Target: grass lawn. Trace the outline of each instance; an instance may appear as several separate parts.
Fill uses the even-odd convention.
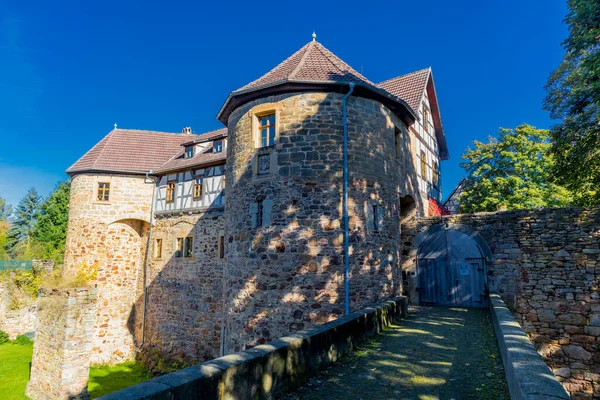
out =
[[[2,400],[15,400],[28,399],[24,394],[26,385],[29,379],[29,365],[32,359],[33,345],[17,345],[8,343],[0,345],[0,391]],[[99,366],[91,368],[88,389],[93,399],[142,382],[151,378],[150,373],[141,365],[134,363],[125,363],[113,366]]]
[[[27,399],[24,393],[26,385],[29,379],[29,365],[32,359],[33,345],[19,345],[7,343],[0,345],[0,391],[3,400]]]
[[[134,385],[146,381],[152,377],[150,373],[142,365],[132,362],[109,366],[100,366],[92,367],[90,371],[90,379],[88,385],[88,390],[92,398],[96,398]]]

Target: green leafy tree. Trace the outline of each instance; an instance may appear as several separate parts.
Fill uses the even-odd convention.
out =
[[[575,203],[581,205],[589,205],[600,204],[600,128],[600,2],[596,0],[568,0],[569,11],[565,19],[569,29],[569,36],[563,43],[566,53],[560,65],[551,75],[546,85],[547,96],[544,102],[544,108],[550,112],[551,117],[562,121],[552,128],[553,152],[555,156],[554,173],[558,183],[565,185],[575,194]]]
[[[11,212],[10,210],[10,206],[6,204],[5,199],[0,197],[0,260],[9,259],[9,256],[5,249],[6,243],[8,239],[7,234],[10,227],[8,220],[8,218]]]
[[[35,189],[31,188],[24,198],[19,203],[15,210],[14,219],[11,224],[11,228],[7,234],[7,241],[5,245],[6,251],[14,258],[22,258],[18,256],[26,254],[30,256],[33,246],[32,240],[32,235],[40,209],[42,200]]]
[[[550,151],[549,130],[539,130],[532,126],[525,124],[512,129],[501,128],[497,138],[489,137],[487,144],[474,140],[474,148],[468,148],[462,156],[463,161],[461,165],[468,174],[465,190],[460,198],[460,212],[473,212],[520,209],[528,209],[538,207],[560,207],[568,205],[572,202],[572,197],[568,190],[552,182],[550,178],[554,160]]]
[[[43,203],[32,234],[34,239],[43,249],[43,258],[48,259],[52,259],[57,263],[62,263],[63,259],[66,237],[66,233],[68,218],[68,210],[70,195],[70,182],[66,181],[58,184],[47,200]]]

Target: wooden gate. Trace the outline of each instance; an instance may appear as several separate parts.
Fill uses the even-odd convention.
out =
[[[487,293],[485,261],[482,253],[476,242],[464,233],[452,230],[444,230],[433,233],[419,247],[417,269],[419,277],[419,295],[421,304],[483,308],[487,306]]]

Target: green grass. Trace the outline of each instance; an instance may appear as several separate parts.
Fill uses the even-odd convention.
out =
[[[33,349],[33,345],[20,345],[8,343],[0,345],[0,392],[3,400],[28,399],[24,394],[26,385],[29,379],[29,365],[31,361]]]
[[[29,377],[29,367],[32,357],[33,345],[20,345],[8,343],[0,345],[0,391],[2,400],[16,400],[27,399],[24,393]],[[97,366],[91,368],[88,389],[93,399],[142,382],[151,378],[151,374],[140,364],[131,362],[110,366]]]
[[[146,381],[152,377],[143,365],[133,362],[129,362],[111,366],[100,366],[92,367],[90,371],[90,379],[88,385],[88,390],[92,398],[96,398],[134,385]]]

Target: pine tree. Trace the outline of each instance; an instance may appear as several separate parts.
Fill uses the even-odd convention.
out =
[[[14,258],[18,257],[19,255],[29,251],[32,244],[32,235],[40,209],[42,199],[38,194],[35,188],[31,188],[24,198],[19,203],[14,212],[14,220],[11,224],[11,228],[7,235],[7,241],[5,245],[6,251]]]
[[[58,184],[52,193],[42,205],[33,233],[33,239],[42,246],[44,252],[42,256],[46,259],[52,259],[58,263],[62,263],[66,238],[66,233],[68,218],[68,210],[70,195],[70,182],[66,181]]]

